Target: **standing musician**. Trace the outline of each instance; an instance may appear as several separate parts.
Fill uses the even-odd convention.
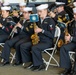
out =
[[[44,65],[41,52],[45,49],[49,47],[52,47],[54,37],[55,29],[55,23],[53,19],[48,16],[48,4],[42,4],[36,7],[38,14],[40,18],[40,23],[34,30],[36,35],[37,33],[38,36],[40,41],[38,41],[40,42],[34,45],[32,45],[32,42],[29,42],[21,44],[20,49],[22,57],[22,58],[23,63],[27,64],[25,63],[30,62],[32,61],[33,63],[33,67],[30,69],[33,71],[38,70],[39,71],[45,69],[45,65]]]
[[[12,8],[8,7],[4,6],[6,7],[1,7],[2,16],[0,18],[0,43],[4,43],[8,38],[9,35],[11,31],[14,26],[15,25],[13,25],[9,22],[13,22],[13,21],[12,17],[9,16],[10,10]]]
[[[75,48],[76,50],[76,8],[73,8],[74,18],[74,20],[72,24],[73,28],[72,31],[73,29],[73,35],[71,37],[70,33],[68,36],[65,36],[65,40],[70,42],[67,43],[69,44],[64,44],[60,49],[60,67],[66,69],[59,75],[70,75],[68,74],[72,75],[76,75],[76,58],[75,56],[75,61],[73,69],[73,71],[71,73],[72,68],[71,59],[70,61],[69,51],[76,51]]]
[[[62,39],[64,42],[64,34],[65,28],[68,27],[59,22],[67,23],[69,21],[69,17],[65,10],[64,11],[64,7],[65,3],[61,2],[55,2],[57,8],[56,9],[57,12],[55,13],[51,11],[50,11],[49,15],[55,20],[56,24],[58,23],[58,27],[59,26],[61,30],[61,34],[60,39]]]
[[[11,39],[6,41],[3,50],[2,50],[2,54],[1,57],[2,57],[2,59],[4,59],[3,63],[2,64],[4,66],[4,65],[9,64],[9,57],[10,57],[10,52],[12,47],[14,47],[14,46],[16,43],[19,42],[19,40],[23,39],[22,41],[20,42],[20,45],[22,42],[25,42],[30,40],[30,36],[33,34],[33,27],[32,26],[33,24],[29,21],[29,16],[30,16],[30,14],[32,13],[32,8],[31,7],[26,7],[26,8],[24,8],[23,17],[25,18],[22,21],[16,25],[14,31],[20,33],[15,37]],[[19,54],[20,51],[18,50],[19,48],[17,50],[19,51],[16,51],[16,53],[18,53],[16,54],[18,56],[17,54]],[[19,60],[17,59],[19,63],[21,63],[21,61],[19,62]],[[26,12],[27,11],[27,12]],[[24,39],[23,38],[24,38]],[[20,57],[20,56],[19,56]],[[21,59],[20,60],[21,60]]]

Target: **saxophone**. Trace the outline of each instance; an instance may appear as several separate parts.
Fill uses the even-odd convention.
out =
[[[65,40],[63,41],[61,38],[58,42],[58,47],[60,47],[64,44],[68,44],[70,42]],[[65,36],[69,36],[69,35],[68,31],[67,26],[64,31],[65,31],[64,34],[65,32]],[[68,23],[64,23],[67,25],[75,20],[73,18],[72,20],[67,22]]]
[[[31,36],[32,42],[33,46],[34,45],[38,44],[40,40],[39,41],[39,37],[38,34],[34,32],[35,33]],[[34,30],[38,27],[35,22],[34,25]]]

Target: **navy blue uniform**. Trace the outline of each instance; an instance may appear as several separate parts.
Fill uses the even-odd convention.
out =
[[[58,25],[61,30],[61,33],[60,40],[61,38],[64,42],[64,38],[65,34],[64,32],[67,26],[59,22],[67,23],[69,20],[69,15],[64,11],[63,11],[59,13],[52,19],[54,19],[57,24],[58,22]]]
[[[7,40],[10,33],[14,26],[14,23],[12,17],[10,17],[10,16],[6,18],[0,17],[0,22],[2,25],[2,27],[0,27],[0,43],[3,43]]]
[[[32,31],[29,30],[31,29],[27,28],[33,25],[32,24],[29,20],[23,20],[25,21],[21,21],[21,25],[23,25],[22,29],[18,28],[17,29],[19,34],[15,37],[11,39],[6,41],[4,47],[2,51],[2,55],[0,56],[5,60],[3,61],[9,62],[10,51],[13,46],[20,40],[24,38],[25,38],[25,41],[28,41],[30,38],[31,33],[32,35],[33,29],[31,28]]]
[[[25,62],[31,62],[32,60],[34,66],[38,66],[40,65],[43,64],[42,55],[41,53],[42,51],[47,48],[52,47],[52,44],[53,44],[54,34],[55,33],[55,22],[53,21],[53,19],[50,18],[50,17],[46,17],[43,21],[42,23],[39,23],[38,27],[42,28],[44,30],[44,33],[41,32],[38,35],[40,40],[38,44],[35,45],[32,45],[32,43],[30,42],[25,43],[20,46],[21,54],[22,55],[22,60],[24,64]],[[30,51],[32,51],[30,52]],[[32,53],[31,53],[32,52]],[[31,55],[32,54],[32,55]]]
[[[69,55],[69,51],[75,51],[76,52],[75,48],[76,50],[76,24],[75,20],[72,24],[73,26],[72,30],[73,34],[72,33],[73,38],[72,41],[67,44],[63,45],[60,49],[60,67],[67,69],[71,69],[72,67],[71,61]],[[75,61],[74,69],[76,72],[76,63]],[[76,57],[75,60],[76,62]]]

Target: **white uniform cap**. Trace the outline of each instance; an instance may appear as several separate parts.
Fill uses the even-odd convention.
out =
[[[38,6],[37,5],[36,9],[39,10],[47,9],[48,8],[48,4],[42,4]]]
[[[6,2],[2,4],[4,5],[2,6],[7,6],[11,4],[7,2]]]
[[[32,7],[25,7],[23,10],[23,11],[28,12],[28,11],[32,11]]]
[[[26,3],[19,3],[19,6],[26,6]]]
[[[4,6],[6,7],[1,7],[1,10],[10,10],[12,8],[10,7]]]
[[[55,2],[55,3],[57,7],[60,6],[65,5],[65,3],[63,2]]]
[[[76,7],[74,8],[73,9],[73,13],[76,13]]]
[[[73,4],[76,8],[76,2],[75,2]]]

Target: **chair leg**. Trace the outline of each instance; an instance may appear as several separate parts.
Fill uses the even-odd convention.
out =
[[[13,61],[15,58],[16,53],[13,54],[15,55],[11,54],[12,56],[11,65],[13,62]]]
[[[73,57],[74,53],[69,53],[70,59],[73,61],[75,61]]]
[[[4,60],[3,58],[1,61],[1,64]]]
[[[53,56],[53,52],[51,55],[49,52],[45,51],[50,57],[48,63],[43,57],[43,60],[46,65],[46,69],[44,70],[47,70],[49,66],[49,65],[58,66],[59,68],[59,63],[57,61]],[[52,64],[50,63],[52,59],[54,60],[56,64]]]

